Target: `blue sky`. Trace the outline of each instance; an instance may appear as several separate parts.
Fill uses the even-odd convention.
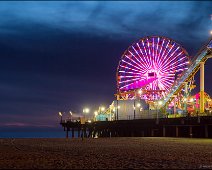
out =
[[[129,2],[125,1],[121,2],[103,2],[92,1],[72,2],[33,2],[31,1],[27,2],[1,2],[0,11],[2,15],[0,17],[1,33],[10,35],[23,33],[22,30],[24,26],[25,28],[31,24],[36,24],[39,26],[48,27],[51,29],[56,29],[70,33],[78,32],[98,36],[109,36],[116,38],[117,35],[127,39],[131,37],[136,38],[145,34],[149,35],[149,32],[156,34],[161,34],[168,35],[171,31],[176,37],[179,36],[185,37],[185,32],[189,30],[190,31],[186,33],[195,37],[206,36],[205,32],[209,31],[211,26],[210,16],[211,12],[209,7],[212,2],[198,2],[194,1],[176,2],[162,2],[158,1],[148,2],[138,2],[140,1]],[[193,25],[192,29],[189,25]]]
[[[81,113],[84,106],[88,106],[94,109],[101,104],[108,105],[114,100],[114,94],[116,91],[116,82],[115,77],[119,59],[124,51],[134,42],[143,37],[151,35],[156,35],[165,36],[173,39],[184,47],[192,57],[209,38],[209,33],[212,28],[212,22],[211,18],[212,10],[212,4],[210,1],[200,2],[195,1],[175,2],[160,1],[144,2],[137,1],[133,2],[110,1],[110,2],[85,1],[79,2],[45,2],[41,1],[37,2],[15,2],[0,2],[0,51],[1,57],[0,70],[0,95],[1,99],[0,106],[0,126],[27,126],[42,127],[58,127],[58,111],[65,111],[72,110],[76,113]],[[205,89],[212,93],[212,88]],[[206,66],[206,69],[211,72],[212,70]]]

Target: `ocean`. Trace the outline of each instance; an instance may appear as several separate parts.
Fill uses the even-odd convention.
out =
[[[21,131],[13,132],[9,131],[9,132],[0,131],[0,138],[65,138],[66,136],[66,132],[62,130],[60,131],[44,131],[38,132],[40,131],[34,131],[30,132],[28,130],[27,132]],[[74,137],[75,135],[75,138],[78,137],[78,134],[76,130]],[[69,131],[69,137],[73,136],[72,135],[71,131]]]

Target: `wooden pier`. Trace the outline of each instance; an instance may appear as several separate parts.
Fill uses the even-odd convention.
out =
[[[87,137],[146,137],[177,137],[212,138],[212,116],[200,116],[198,117],[191,117],[171,118],[149,119],[122,120],[110,121],[99,121],[88,123],[83,124],[79,121],[74,122],[69,120],[61,121],[60,125],[61,124],[66,132],[66,138],[70,137],[69,136],[69,132],[71,131],[71,137],[82,137],[82,138]],[[74,136],[76,131],[78,132],[76,136]]]

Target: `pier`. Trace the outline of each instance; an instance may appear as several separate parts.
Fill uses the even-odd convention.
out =
[[[173,40],[166,37],[157,36],[143,37],[136,43],[137,47],[133,44],[124,52],[117,68],[117,92],[115,95],[116,98],[108,108],[99,107],[98,111],[94,111],[94,116],[88,121],[82,121],[62,120],[62,114],[60,111],[61,120],[61,124],[66,132],[67,139],[71,130],[73,138],[77,130],[78,137],[90,137],[94,138],[99,137],[178,137],[201,138],[212,138],[212,99],[204,90],[204,77],[205,73],[204,69],[204,65],[207,60],[212,57],[212,41],[211,37],[203,46],[192,60],[184,48]],[[200,69],[200,92],[192,96],[192,91],[196,86],[194,83],[194,76]],[[84,108],[83,111],[84,116],[89,113],[90,108]],[[154,48],[159,46],[164,52],[161,54]],[[145,49],[148,49],[148,55]]]
[[[127,120],[105,121],[99,121],[88,123],[83,124],[79,121],[74,122],[69,120],[61,121],[60,125],[61,124],[66,132],[66,138],[69,138],[69,132],[72,132],[71,135],[72,138],[77,137],[87,137],[91,138],[98,137],[178,137],[201,138],[212,138],[212,116],[201,116],[197,117],[191,117],[169,118],[161,118],[157,121],[156,119],[145,119]],[[74,136],[76,130],[78,135]]]

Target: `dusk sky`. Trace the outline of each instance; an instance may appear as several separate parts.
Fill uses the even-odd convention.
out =
[[[137,41],[142,37],[154,35],[165,36],[173,39],[187,50],[190,56],[193,57],[201,47],[210,37],[210,30],[212,30],[212,2],[208,1],[202,2],[189,1],[183,2],[162,2],[158,1],[148,2],[119,2],[121,1],[109,2],[86,1],[78,2],[46,2],[42,1],[36,2],[17,2],[0,2],[0,81],[0,127],[25,128],[32,127],[34,128],[59,127],[59,111],[67,112],[70,110],[75,113],[81,114],[83,107],[90,107],[91,113],[100,105],[109,106],[115,98],[116,88],[116,71],[120,57],[123,53],[132,43]],[[206,92],[212,95],[211,79],[212,69],[209,65],[212,64],[212,60],[208,60],[205,66],[206,74],[205,76]],[[195,82],[199,83],[198,76]]]

